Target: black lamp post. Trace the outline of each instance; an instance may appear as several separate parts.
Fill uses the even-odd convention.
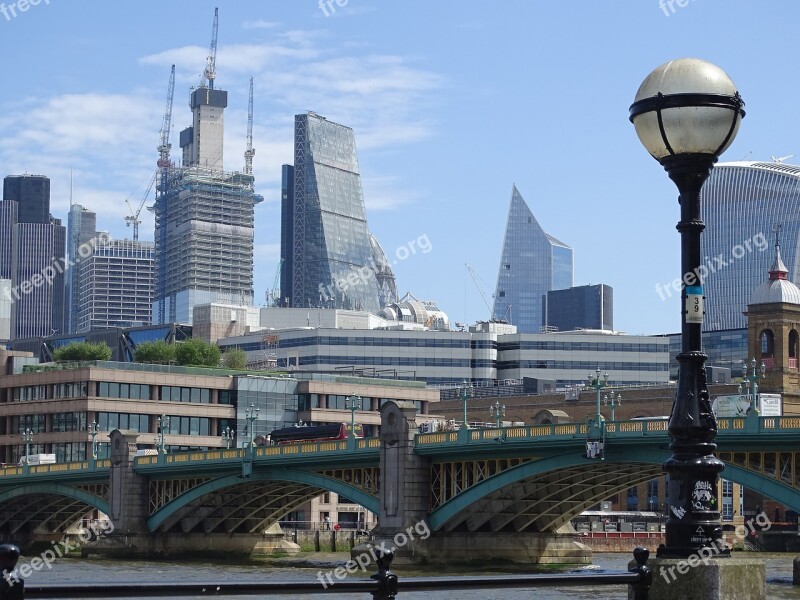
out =
[[[666,544],[658,547],[659,558],[687,558],[705,547],[715,547],[715,553],[726,556],[729,552],[723,543],[716,482],[725,465],[714,456],[717,425],[710,405],[704,367],[706,357],[701,350],[701,330],[703,315],[703,298],[702,281],[698,275],[701,262],[700,235],[704,228],[700,212],[700,195],[701,189],[719,155],[732,143],[744,114],[744,103],[729,76],[716,65],[697,59],[679,59],[664,64],[653,71],[642,83],[630,108],[630,116],[640,140],[651,155],[660,162],[678,188],[681,218],[677,228],[681,235],[682,303],[682,349],[677,358],[680,364],[677,392],[669,422],[672,456],[662,466],[669,475],[669,512],[666,528]]]

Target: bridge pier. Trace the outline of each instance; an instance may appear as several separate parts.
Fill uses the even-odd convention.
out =
[[[483,562],[487,561],[522,562],[529,564],[587,564],[591,562],[592,550],[576,540],[574,531],[549,533],[529,532],[473,532],[431,531],[427,519],[431,494],[430,471],[430,459],[415,453],[416,407],[412,402],[390,401],[381,406],[381,450],[380,455],[381,479],[380,492],[381,510],[378,527],[373,533],[376,547],[395,550],[395,562]],[[354,554],[368,551],[368,546],[364,545],[353,549]]]

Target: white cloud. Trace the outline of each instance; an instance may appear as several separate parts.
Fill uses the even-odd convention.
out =
[[[262,20],[256,20],[252,21],[244,21],[242,24],[242,28],[247,30],[252,29],[273,29],[279,26],[281,24],[278,22],[273,22]]]

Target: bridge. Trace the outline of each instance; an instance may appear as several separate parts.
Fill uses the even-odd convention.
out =
[[[588,552],[562,529],[576,515],[604,499],[662,474],[661,463],[670,456],[667,421],[606,421],[603,460],[585,457],[590,425],[579,423],[509,427],[416,434],[416,409],[412,404],[388,402],[382,409],[381,438],[373,438],[136,457],[135,434],[118,430],[111,433],[111,459],[0,469],[0,537],[21,544],[32,537],[60,537],[92,508],[108,515],[115,529],[96,544],[123,553],[158,554],[189,546],[200,551],[206,547],[270,551],[281,550],[282,536],[275,527],[281,518],[327,490],[342,495],[379,516],[379,532],[388,540],[421,521],[433,532],[425,542],[410,541],[408,550],[420,556],[443,556],[456,549],[469,559],[506,556],[537,562],[585,561]],[[717,454],[727,465],[723,477],[766,495],[800,513],[800,450],[800,417],[752,417],[718,419]]]

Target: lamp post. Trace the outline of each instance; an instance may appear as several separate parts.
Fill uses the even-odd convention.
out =
[[[460,397],[463,404],[463,421],[462,428],[469,429],[467,417],[467,401],[469,397],[469,391],[470,387],[466,379],[461,382],[462,383],[460,387]]]
[[[91,456],[93,460],[97,460],[98,456],[97,447],[96,437],[98,434],[98,424],[94,419],[90,425],[89,434],[91,438]]]
[[[601,371],[599,367],[595,371],[594,377],[591,373],[588,376],[588,386],[596,390],[596,408],[593,426],[593,437],[600,437],[602,429],[601,421],[600,394],[600,390],[608,386],[609,375],[606,371],[603,375],[601,380]]]
[[[30,445],[33,440],[33,432],[30,428],[26,428],[23,433],[23,440],[25,444],[25,468],[29,470],[30,464],[29,465],[30,452]]]
[[[611,416],[610,420],[615,422],[615,408],[621,405],[621,394],[618,394],[615,399],[612,391],[610,399],[608,394],[604,395],[604,406],[610,406],[611,412]]]
[[[235,431],[228,426],[226,426],[222,433],[221,437],[226,443],[226,449],[230,449],[232,443],[235,439]]]
[[[630,119],[641,142],[652,156],[662,165],[678,188],[681,218],[677,226],[681,236],[681,270],[683,282],[681,316],[682,347],[677,359],[680,365],[676,396],[669,422],[672,455],[662,466],[670,476],[669,487],[670,511],[666,526],[666,543],[658,548],[659,558],[686,558],[705,548],[721,549],[718,555],[730,554],[723,541],[717,493],[717,479],[725,465],[714,456],[717,425],[710,405],[704,369],[705,356],[701,348],[701,329],[703,318],[700,236],[704,226],[700,212],[700,191],[719,155],[732,143],[744,114],[744,102],[727,74],[715,65],[698,59],[681,59],[668,62],[654,70],[642,83],[630,108]]]
[[[497,400],[494,405],[490,404],[489,408],[490,416],[496,419],[496,426],[499,428],[501,425],[501,417],[505,416],[506,409],[505,405],[500,406],[499,400]]]
[[[249,441],[249,449],[252,454],[254,447],[254,422],[257,420],[260,409],[251,403],[245,412],[245,417],[248,423]]]
[[[165,434],[165,429],[169,428],[170,422],[170,417],[163,414],[157,418],[158,428],[159,430],[158,442],[159,455],[166,455]]]
[[[758,372],[756,370],[757,361],[754,356],[751,361],[751,372],[748,376],[746,367],[744,377],[746,388],[746,393],[750,406],[748,415],[757,416],[759,411],[757,403],[758,391],[758,380],[764,378],[766,373],[766,366],[764,362],[761,362]],[[739,383],[739,394],[742,395],[742,387]]]
[[[347,398],[345,408],[351,412],[351,417],[350,430],[348,438],[354,442],[355,438],[355,411],[361,408],[361,403],[362,399],[361,396],[356,395],[352,395]]]

